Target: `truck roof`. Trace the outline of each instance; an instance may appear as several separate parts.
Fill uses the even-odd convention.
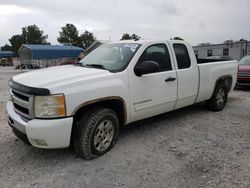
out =
[[[125,40],[117,41],[107,42],[110,43],[132,43],[140,44],[153,43],[151,42],[156,43],[170,42],[173,43],[186,43],[185,41],[177,40],[146,40],[142,39],[144,40]]]

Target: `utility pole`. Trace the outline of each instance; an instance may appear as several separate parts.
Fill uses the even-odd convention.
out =
[[[25,44],[28,44],[27,40],[27,36],[28,30],[27,32],[27,27],[24,28],[25,40]]]
[[[246,46],[245,50],[246,48],[245,52],[245,56],[248,55],[248,40],[246,40]]]

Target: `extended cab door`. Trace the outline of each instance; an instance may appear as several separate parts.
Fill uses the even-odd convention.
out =
[[[178,80],[178,93],[177,102],[175,108],[176,109],[193,104],[194,104],[195,101],[197,97],[199,85],[199,72],[198,68],[193,49],[190,45],[186,45],[185,43],[181,43],[173,42],[172,45],[174,52],[175,60],[177,65],[176,72],[177,70]]]
[[[169,111],[173,110],[176,103],[177,97],[177,76],[174,67],[172,58],[169,52],[169,47],[165,44],[161,43],[159,44],[154,44],[147,47],[142,54],[139,59],[135,66],[135,67],[139,65],[145,61],[156,61],[159,65],[159,71],[154,73],[149,74],[145,74],[141,76],[136,76],[134,72],[135,71],[131,71],[129,77],[129,88],[131,115],[131,121],[134,121],[159,114]]]

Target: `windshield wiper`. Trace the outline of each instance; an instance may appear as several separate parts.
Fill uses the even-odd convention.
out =
[[[79,62],[74,64],[76,66],[80,66],[85,67],[85,65]]]
[[[107,70],[103,65],[99,64],[85,64],[85,66],[90,67],[101,69]]]

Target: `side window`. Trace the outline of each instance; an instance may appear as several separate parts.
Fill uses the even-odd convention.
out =
[[[229,54],[229,49],[228,48],[224,48],[223,50],[223,54],[224,56],[228,56]]]
[[[171,62],[170,59],[169,52],[166,45],[164,44],[157,44],[149,47],[145,50],[139,59],[138,64],[140,64],[144,61],[154,61],[158,63],[159,65],[159,72],[168,71],[168,70],[172,70]]]
[[[181,44],[174,44],[173,46],[176,58],[177,59],[178,69],[185,69],[190,67],[191,66],[191,62],[188,51],[185,45]]]
[[[213,51],[212,50],[208,50],[207,53],[207,57],[213,56]]]

